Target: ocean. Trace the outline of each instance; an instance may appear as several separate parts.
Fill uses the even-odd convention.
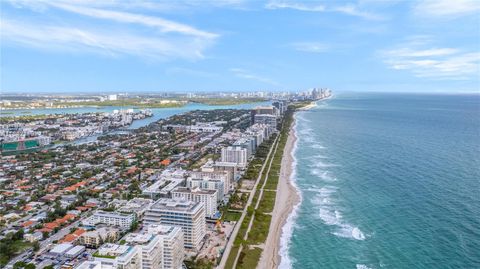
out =
[[[480,268],[480,95],[365,94],[345,93],[328,100],[319,102],[316,108],[296,113],[296,133],[298,138],[294,155],[296,160],[293,180],[301,195],[301,202],[289,219],[282,235],[282,259],[280,268],[348,268],[356,269],[397,268]]]

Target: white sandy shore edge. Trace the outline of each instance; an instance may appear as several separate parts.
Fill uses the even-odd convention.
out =
[[[269,232],[262,255],[257,268],[277,268],[280,263],[280,257],[279,253],[280,247],[280,242],[282,234],[282,229],[292,211],[299,202],[300,198],[295,187],[291,183],[290,178],[294,169],[292,165],[294,161],[293,151],[297,137],[295,133],[295,121],[289,131],[289,135],[285,146],[282,160],[275,204],[272,214],[272,220],[270,225]]]
[[[311,103],[303,107],[299,108],[299,110],[308,110],[313,108],[317,106],[317,103],[315,102],[311,102]]]

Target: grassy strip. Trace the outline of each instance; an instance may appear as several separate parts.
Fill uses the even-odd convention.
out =
[[[275,203],[276,197],[276,193],[277,192],[273,191],[264,190],[261,202],[259,205],[259,208],[258,206],[257,211],[264,213],[270,213],[273,211]]]
[[[257,247],[256,247],[252,249],[246,248],[244,248],[240,254],[237,268],[239,268],[252,269],[257,267],[262,251],[262,249]]]
[[[240,246],[233,246],[230,252],[230,254],[225,264],[225,268],[233,268],[235,260],[239,250]]]
[[[269,232],[269,228],[272,216],[268,214],[265,214],[257,210],[255,213],[255,216],[252,223],[252,227],[248,235],[247,244],[250,245],[254,245],[264,243],[267,237]]]

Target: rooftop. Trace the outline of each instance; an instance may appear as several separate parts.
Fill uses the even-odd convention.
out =
[[[173,210],[178,211],[189,212],[194,210],[198,207],[201,206],[201,203],[187,200],[179,199],[172,199],[162,198],[158,200],[152,205],[152,208],[159,209]]]
[[[216,194],[217,190],[206,189],[202,189],[198,187],[191,188],[185,187],[180,187],[176,189],[175,188],[174,192],[187,193],[203,194],[207,194],[211,195]]]
[[[132,246],[114,244],[110,243],[105,243],[107,244],[103,244],[98,250],[98,254],[102,256],[114,256],[116,257],[124,254],[125,253],[129,252]]]
[[[145,244],[151,241],[154,237],[154,235],[147,233],[144,234],[140,233],[131,233],[127,235],[126,235],[124,239],[126,242],[136,244]]]

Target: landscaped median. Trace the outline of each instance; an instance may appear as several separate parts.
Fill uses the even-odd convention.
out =
[[[267,238],[272,217],[271,214],[274,208],[281,165],[285,146],[287,142],[289,131],[293,121],[293,115],[296,109],[303,106],[303,104],[290,106],[286,113],[282,122],[280,133],[276,143],[273,145],[274,150],[268,159],[266,168],[263,172],[254,194],[252,204],[248,209],[247,213],[241,224],[240,230],[235,239],[234,244],[226,263],[225,268],[255,268],[259,261],[263,250],[264,244]],[[251,226],[249,230],[247,229],[251,221]]]

